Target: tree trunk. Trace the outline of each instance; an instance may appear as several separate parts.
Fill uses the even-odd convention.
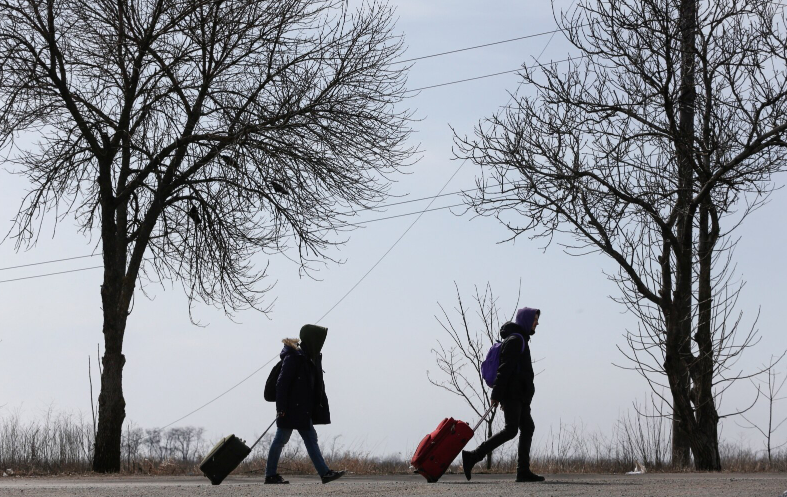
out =
[[[122,344],[126,321],[125,313],[113,306],[113,308],[104,308],[104,324],[103,329],[105,345],[105,353],[102,360],[103,370],[101,377],[101,389],[98,402],[99,419],[94,451],[93,470],[100,473],[115,472],[120,472],[120,464],[122,428],[125,417],[125,404],[122,385],[122,375],[125,359],[122,353]]]
[[[698,434],[692,437],[692,443],[695,459],[695,468],[699,470],[712,471],[720,471],[721,467],[719,450],[718,429],[719,418],[715,405],[715,399],[713,393],[714,354],[712,338],[712,257],[717,235],[716,223],[711,227],[710,221],[712,205],[709,196],[700,205],[699,241],[698,252],[700,270],[699,275],[698,302],[699,316],[695,339],[700,353],[691,368],[693,383],[692,399],[695,406]]]
[[[674,412],[672,423],[672,466],[675,468],[688,468],[691,464],[691,445],[689,436],[676,412]],[[675,402],[673,397],[673,406]]]
[[[679,245],[675,247],[676,265],[676,284],[671,324],[668,328],[667,342],[673,345],[667,347],[667,360],[672,369],[671,385],[673,396],[673,441],[672,460],[674,466],[681,467],[688,463],[686,448],[689,444],[693,423],[688,418],[692,413],[688,401],[690,393],[690,384],[687,364],[690,364],[691,352],[693,257],[693,215],[690,209],[694,187],[693,143],[695,123],[696,83],[695,79],[696,45],[696,0],[680,0],[681,57],[680,66],[680,91],[678,104],[680,137],[675,144],[678,165],[677,234]]]
[[[689,451],[692,446],[691,441],[691,436],[695,422],[690,399],[690,377],[688,365],[682,349],[686,341],[682,335],[682,328],[681,321],[684,317],[676,315],[679,308],[676,297],[676,304],[667,318],[666,352],[665,356],[664,369],[667,375],[672,396],[673,410],[672,457],[672,466],[677,469],[687,467],[690,463],[691,459]]]
[[[121,464],[121,449],[122,429],[125,416],[125,404],[122,385],[122,376],[125,358],[122,352],[124,336],[131,298],[137,273],[133,271],[127,276],[126,203],[116,206],[112,191],[109,164],[102,164],[100,183],[102,191],[102,236],[104,275],[101,290],[105,352],[102,362],[103,368],[98,406],[99,418],[94,450],[93,470],[100,473],[119,472]]]
[[[718,439],[717,421],[710,420],[705,422],[699,422],[697,431],[691,434],[692,450],[694,457],[695,465],[695,469],[699,471],[721,471],[721,466]],[[718,420],[718,416],[714,417]]]

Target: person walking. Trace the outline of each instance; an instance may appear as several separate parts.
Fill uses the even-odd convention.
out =
[[[500,405],[504,413],[504,428],[482,443],[474,450],[462,452],[463,469],[467,480],[471,480],[471,472],[474,465],[484,459],[488,453],[516,437],[517,433],[521,432],[519,438],[516,482],[541,482],[546,478],[533,473],[530,468],[530,450],[535,427],[531,414],[530,406],[535,392],[534,377],[529,342],[537,327],[541,310],[525,307],[517,311],[514,321],[505,323],[501,328],[500,335],[502,342],[500,361],[491,394],[492,406]]]
[[[293,430],[297,430],[302,438],[308,454],[324,484],[337,479],[344,475],[346,471],[336,471],[329,469],[320,451],[317,434],[314,425],[330,424],[330,413],[323,376],[321,351],[327,336],[327,328],[308,324],[300,329],[300,343],[295,339],[283,339],[284,347],[280,355],[282,361],[281,368],[276,384],[277,431],[272,442],[267,459],[265,484],[289,484],[277,471],[278,462],[283,449],[289,440]]]

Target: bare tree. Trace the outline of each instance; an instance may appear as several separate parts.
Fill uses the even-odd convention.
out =
[[[266,271],[252,265],[251,257],[260,252],[294,257],[304,271],[329,258],[325,250],[342,241],[336,236],[356,209],[372,206],[385,198],[390,178],[415,152],[406,145],[411,113],[401,109],[407,67],[390,65],[402,50],[402,40],[393,33],[392,8],[373,1],[354,10],[339,0],[0,0],[0,143],[15,170],[29,179],[32,189],[25,195],[11,234],[19,247],[34,245],[46,213],[60,221],[73,214],[82,233],[99,236],[104,265],[102,296],[105,341],[94,468],[98,472],[118,471],[125,404],[122,389],[123,339],[138,280],[180,281],[190,300],[218,306],[228,313],[250,308],[268,312],[262,297],[269,288],[258,286]]]
[[[450,337],[449,345],[445,346],[438,339],[438,347],[433,350],[438,368],[443,373],[444,379],[435,379],[427,373],[427,377],[432,384],[462,398],[480,418],[491,406],[491,390],[484,381],[481,372],[481,366],[489,349],[499,338],[501,312],[491,287],[488,282],[482,295],[475,286],[474,300],[476,317],[480,318],[480,330],[470,325],[468,321],[468,311],[464,306],[456,281],[457,305],[454,309],[460,323],[455,324],[444,307],[438,303],[443,317],[436,316],[437,321]],[[485,421],[487,439],[492,436],[497,409],[495,407]],[[492,457],[491,452],[486,459],[486,469],[491,469]],[[517,298],[514,312],[519,303]]]
[[[669,452],[669,426],[665,426],[665,417],[660,415],[658,405],[653,397],[650,402],[654,409],[649,410],[647,404],[641,404],[635,400],[633,404],[634,415],[629,411],[619,419],[617,425],[618,437],[624,451],[630,454],[637,461],[641,461],[642,469],[654,469],[659,470],[663,468]]]
[[[780,379],[781,374],[776,372],[775,366],[784,356],[779,357],[771,357],[770,363],[763,368],[767,370],[766,380],[753,379],[758,392],[767,404],[768,411],[767,422],[767,426],[754,422],[744,415],[741,415],[747,424],[739,424],[741,427],[758,431],[764,437],[765,448],[768,458],[769,467],[772,463],[772,452],[779,449],[787,444],[787,441],[781,444],[773,445],[773,436],[787,420],[787,416],[781,420],[779,415],[774,416],[774,407],[777,402],[787,399],[787,396],[780,396],[781,392],[787,381],[787,375]]]
[[[160,462],[164,461],[167,456],[167,447],[161,443],[167,439],[163,435],[162,430],[158,428],[154,428],[152,429],[145,429],[145,436],[141,439],[141,443],[146,447],[146,452],[151,459]]]
[[[575,12],[559,15],[558,23],[579,54],[563,71],[555,63],[521,71],[522,83],[536,92],[533,97],[514,95],[514,103],[479,124],[474,139],[456,135],[457,156],[471,159],[482,168],[477,193],[468,200],[479,214],[496,216],[516,238],[524,233],[550,241],[562,233],[575,242],[559,241],[570,254],[603,253],[615,262],[619,271],[609,276],[621,289],[620,301],[655,333],[653,360],[663,359],[658,370],[666,376],[673,419],[672,464],[687,466],[693,453],[696,469],[719,470],[717,394],[719,335],[714,333],[714,309],[730,308],[714,303],[726,281],[713,273],[714,265],[731,253],[730,232],[769,195],[772,175],[785,168],[787,144],[787,38],[778,6],[767,0],[610,0],[581,0]],[[744,339],[731,350],[744,350],[754,342]],[[714,269],[723,274],[730,265],[720,264]]]
[[[181,461],[185,462],[190,461],[195,459],[197,454],[201,448],[202,438],[205,429],[191,426],[186,427],[174,428],[167,431],[167,436],[170,441],[168,444],[171,448],[173,455],[177,454]]]
[[[122,437],[122,451],[124,454],[126,461],[126,470],[133,473],[136,465],[140,449],[144,441],[144,432],[142,428],[134,426],[132,422],[127,422],[125,430]]]

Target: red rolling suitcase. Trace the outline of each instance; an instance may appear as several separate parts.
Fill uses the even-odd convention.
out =
[[[429,434],[421,441],[412,458],[411,465],[415,468],[415,472],[424,476],[429,483],[437,482],[473,436],[475,431],[492,409],[491,406],[472,429],[467,423],[451,418],[444,419],[438,426],[436,430]]]

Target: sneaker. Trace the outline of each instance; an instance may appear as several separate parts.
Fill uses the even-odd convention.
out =
[[[462,460],[463,470],[467,480],[471,480],[471,472],[474,465],[476,464],[477,460],[474,453],[470,451],[462,451]]]
[[[346,471],[342,470],[343,471],[337,471],[329,470],[325,475],[321,476],[321,480],[323,484],[325,484],[340,478],[344,475]]]
[[[278,474],[271,476],[266,476],[265,479],[264,484],[289,484],[289,481],[285,480],[284,480],[282,476]]]
[[[545,481],[545,477],[535,474],[528,470],[528,471],[517,475],[516,482],[540,482]]]

